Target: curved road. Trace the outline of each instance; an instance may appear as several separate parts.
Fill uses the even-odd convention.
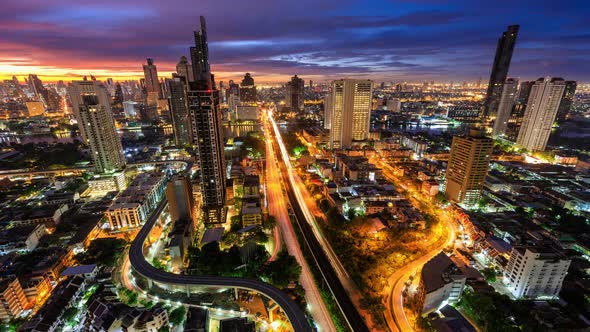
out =
[[[251,290],[261,293],[273,300],[281,307],[288,318],[292,326],[294,331],[313,331],[304,313],[292,299],[285,293],[270,285],[255,279],[225,277],[184,275],[170,273],[157,269],[147,262],[143,253],[143,247],[145,240],[167,203],[166,199],[163,199],[139,232],[131,245],[129,252],[129,256],[130,264],[136,272],[153,281],[173,285],[184,285],[189,286],[193,285],[204,286],[239,288]]]

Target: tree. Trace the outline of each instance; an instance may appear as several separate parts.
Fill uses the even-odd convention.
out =
[[[169,322],[174,325],[180,325],[184,321],[186,316],[186,311],[187,313],[185,306],[179,306],[171,311],[169,315]]]
[[[268,230],[271,230],[275,228],[277,224],[277,218],[271,215],[268,215],[264,223],[264,228]]]
[[[301,273],[301,267],[293,256],[289,255],[287,251],[283,250],[278,254],[276,259],[263,267],[260,272],[261,277],[268,279],[270,283],[279,288],[285,288],[288,286],[289,282],[298,280]]]

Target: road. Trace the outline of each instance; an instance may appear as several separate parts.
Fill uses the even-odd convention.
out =
[[[188,291],[190,286],[207,286],[225,288],[238,288],[252,290],[264,295],[276,302],[282,309],[288,318],[292,326],[294,331],[313,331],[304,313],[295,302],[291,299],[289,295],[270,285],[255,279],[212,276],[181,275],[167,272],[158,269],[154,267],[146,261],[143,250],[145,241],[150,232],[167,204],[166,199],[163,199],[139,232],[131,245],[129,252],[129,261],[134,271],[146,278],[161,284],[166,284],[170,286],[186,286]]]
[[[269,115],[269,120],[274,132],[275,151],[280,157],[283,182],[287,187],[286,192],[288,196],[295,214],[297,224],[312,255],[318,268],[327,284],[351,330],[356,332],[369,331],[368,327],[351,299],[349,292],[352,288],[350,278],[335,254],[332,249],[328,241],[324,237],[315,221],[315,219],[309,210],[300,186],[302,185],[301,181],[291,166],[290,159],[279,132],[276,122]]]
[[[387,286],[384,290],[386,293],[386,302],[384,315],[388,326],[391,331],[398,331],[405,332],[414,330],[405,313],[403,305],[403,292],[410,277],[418,273],[421,269],[423,265],[444,249],[453,245],[456,236],[455,229],[455,225],[450,217],[446,213],[432,207],[432,204],[403,184],[398,178],[393,175],[393,170],[389,164],[382,162],[378,162],[384,171],[383,173],[392,183],[399,184],[403,189],[410,190],[411,198],[415,205],[425,206],[429,207],[429,212],[437,216],[440,221],[442,234],[439,235],[445,240],[440,242],[440,244],[424,255],[411,262],[391,275],[388,280]]]
[[[277,218],[277,224],[280,228],[283,235],[285,244],[289,254],[295,257],[302,269],[300,278],[300,282],[305,291],[306,299],[309,304],[309,310],[321,331],[336,331],[335,327],[328,311],[323,301],[319,290],[314,280],[313,276],[301,250],[290,220],[280,175],[280,170],[278,167],[278,161],[272,143],[273,141],[270,135],[272,129],[267,125],[265,129],[266,145],[267,149],[266,154],[266,188],[269,207],[269,213]]]

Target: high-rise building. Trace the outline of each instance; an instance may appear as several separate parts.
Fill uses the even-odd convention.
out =
[[[515,106],[513,108],[509,118],[507,124],[504,135],[509,141],[516,142],[524,116],[525,111],[528,100],[532,86],[536,82],[532,81],[521,82],[519,89],[518,95]]]
[[[302,111],[304,108],[304,81],[296,75],[291,78],[291,81],[286,84],[286,106],[290,108],[294,111]]]
[[[200,31],[195,31],[195,47],[191,47],[191,54],[195,81],[189,83],[188,99],[189,103],[189,115],[191,119],[193,141],[195,145],[196,160],[200,170],[200,181],[203,204],[204,219],[206,223],[212,224],[224,222],[225,216],[224,210],[226,189],[226,170],[224,154],[224,142],[221,124],[222,117],[219,105],[219,92],[215,87],[213,76],[210,70],[208,55],[208,48],[205,18],[201,16],[200,21]]]
[[[148,95],[150,92],[155,93],[160,93],[160,87],[158,78],[157,69],[152,58],[147,58],[147,64],[144,64],[143,67],[145,81],[145,85]]]
[[[479,129],[471,129],[468,135],[464,136],[454,136],[452,142],[450,156],[446,173],[446,182],[445,191],[447,196],[451,201],[468,205],[473,205],[477,203],[480,198],[485,178],[487,174],[490,158],[494,144],[492,139],[485,136]]]
[[[558,109],[557,118],[557,122],[561,122],[565,121],[568,117],[573,103],[573,99],[574,99],[577,86],[577,81],[565,81],[565,87],[561,102]]]
[[[331,91],[329,91],[327,95],[324,98],[324,129],[331,129],[332,113],[332,96],[333,98]]]
[[[348,148],[352,146],[352,141],[359,141],[367,139],[369,133],[370,121],[370,115],[372,99],[372,81],[368,80],[346,79],[332,81],[332,109],[331,113],[332,117],[330,135],[330,148],[335,149]]]
[[[557,113],[565,88],[565,84],[564,79],[547,77],[539,79],[532,85],[523,120],[516,143],[530,151],[544,151],[546,147],[553,123],[555,120]]]
[[[246,103],[255,103],[257,100],[256,87],[253,78],[250,73],[246,73],[241,83],[240,88],[240,101]]]
[[[181,56],[179,61],[176,66],[176,71],[179,76],[181,76],[185,77],[188,82],[194,81],[193,69],[191,64],[190,64],[185,56]]]
[[[167,184],[166,193],[166,197],[169,203],[170,216],[172,221],[177,221],[181,219],[185,219],[192,220],[194,212],[195,205],[192,190],[192,186],[189,179],[183,176],[175,175]]]
[[[510,25],[498,41],[497,47],[486,96],[484,101],[482,115],[486,123],[494,120],[498,111],[504,82],[506,81],[517,36],[519,29],[519,25]]]
[[[89,81],[74,81],[70,87],[69,93],[75,116],[77,120],[82,137],[85,143],[90,147],[94,164],[95,170],[100,173],[113,171],[122,169],[126,163],[120,139],[116,129],[111,109],[109,96],[106,88],[100,81]]]
[[[507,267],[504,274],[504,282],[514,297],[519,298],[537,299],[540,298],[557,298],[571,261],[567,259],[550,247],[514,247],[511,252]]]
[[[187,85],[185,76],[173,75],[173,79],[167,79],[166,82],[170,96],[168,100],[172,121],[174,133],[174,137],[176,146],[180,147],[191,143],[191,126],[188,108]]]
[[[513,79],[509,77],[504,84],[500,101],[497,115],[494,124],[492,134],[494,136],[503,136],[506,130],[507,124],[516,102],[518,86],[518,80]]]

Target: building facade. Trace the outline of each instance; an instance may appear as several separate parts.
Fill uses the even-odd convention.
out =
[[[191,129],[188,108],[187,85],[187,79],[185,76],[173,75],[173,79],[167,79],[166,82],[170,96],[168,100],[172,120],[175,142],[176,146],[180,147],[191,143]]]
[[[332,117],[330,135],[330,148],[335,149],[347,148],[351,147],[353,141],[357,141],[366,140],[369,134],[370,120],[370,115],[372,100],[372,80],[341,79],[332,82],[332,108],[331,115]]]
[[[494,136],[502,136],[505,134],[508,122],[509,119],[516,102],[518,86],[518,80],[513,79],[509,77],[504,84],[496,118],[494,122],[492,134]]]
[[[99,173],[112,172],[123,169],[126,163],[120,139],[116,129],[110,105],[110,99],[106,87],[101,83],[97,81],[76,81],[72,83],[69,92],[75,114],[82,137],[91,150],[95,170]]]
[[[304,81],[296,75],[291,78],[291,80],[286,85],[286,106],[290,108],[294,111],[303,111],[304,107]]]
[[[203,203],[204,219],[206,223],[212,224],[225,222],[226,164],[224,154],[224,142],[221,124],[222,117],[219,102],[219,92],[215,87],[209,64],[207,36],[205,19],[201,16],[201,30],[195,32],[195,47],[191,47],[191,52],[195,82],[190,82],[188,95],[189,107],[189,114],[191,121],[193,140],[196,148],[195,158],[200,169],[200,181]]]
[[[554,298],[558,297],[564,279],[567,273],[571,260],[565,258],[552,249],[543,247],[514,247],[511,252],[509,261],[504,274],[504,283],[507,284],[509,291],[517,298],[528,298],[532,299],[543,298]]]
[[[485,178],[487,174],[490,158],[494,144],[492,139],[483,135],[479,130],[472,129],[468,135],[463,137],[457,136],[453,137],[450,156],[446,173],[446,180],[445,191],[448,197],[452,201],[469,205],[474,205],[480,198]]]
[[[426,263],[422,268],[420,282],[417,295],[418,301],[418,307],[422,316],[437,310],[445,304],[457,302],[460,298],[466,281],[466,277],[452,260],[443,252],[441,252]]]
[[[510,25],[498,41],[496,52],[493,64],[486,96],[484,101],[482,114],[485,122],[493,121],[496,117],[498,110],[503,89],[503,86],[507,78],[512,56],[516,41],[519,29],[519,25]]]
[[[538,79],[532,86],[524,115],[522,124],[518,134],[517,143],[526,149],[532,151],[544,151],[549,138],[550,133],[558,111],[565,88],[565,82],[560,78],[552,78],[548,77]]]

